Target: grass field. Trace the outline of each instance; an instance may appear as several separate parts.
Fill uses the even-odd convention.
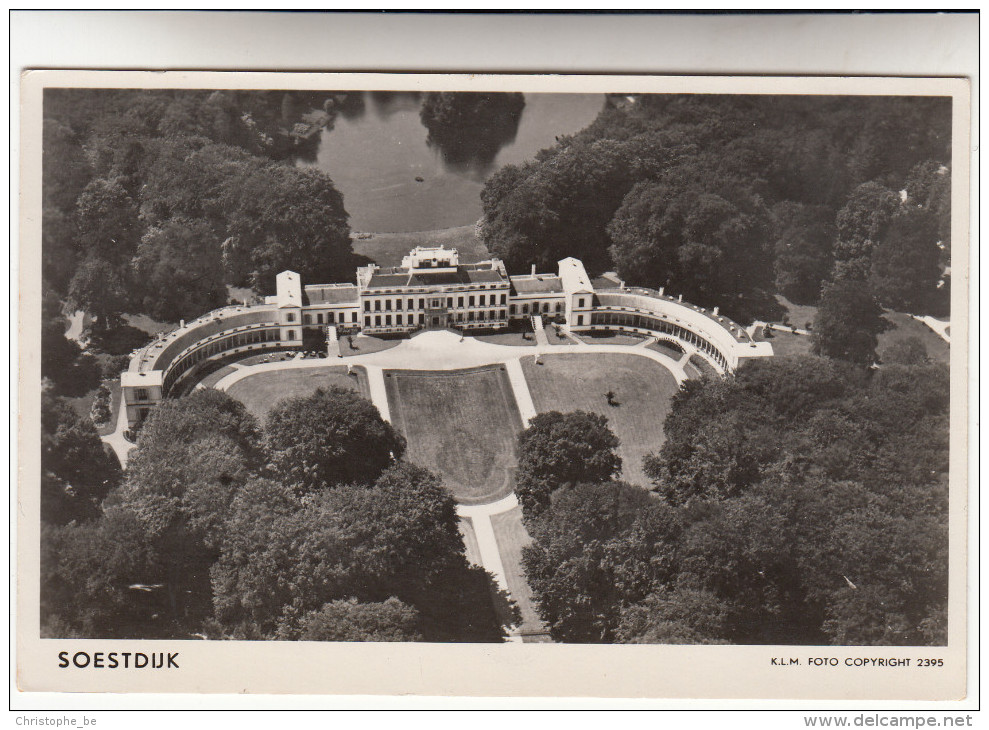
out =
[[[717,370],[703,357],[696,353],[690,356],[689,361],[701,374],[703,376],[714,376],[718,375]]]
[[[579,335],[580,340],[589,344],[608,345],[623,345],[634,346],[643,342],[646,338],[643,336],[616,332],[601,331],[597,332],[586,332]]]
[[[121,394],[119,378],[103,380],[109,387],[111,395],[110,407],[111,417],[106,423],[95,427],[99,436],[105,436],[113,433],[116,428],[121,400]],[[90,420],[91,409],[99,389],[93,389],[82,396],[66,398],[72,408],[79,417]]]
[[[404,338],[396,337],[388,339],[366,335],[353,335],[350,340],[346,335],[339,339],[339,349],[342,356],[344,357],[369,354],[393,348],[401,344]]]
[[[491,366],[472,370],[443,372],[385,371],[385,383],[393,422],[408,439],[406,459],[435,471],[462,504],[481,504],[495,500],[512,492],[515,463],[515,438],[522,425],[510,384],[503,366]]]
[[[800,335],[774,328],[770,338],[765,337],[762,327],[756,329],[755,341],[768,341],[772,345],[774,356],[796,356],[809,355],[811,350],[812,338],[806,335]]]
[[[885,350],[894,343],[909,337],[916,337],[923,343],[929,357],[933,360],[947,363],[949,361],[950,349],[949,345],[923,323],[915,320],[905,314],[896,312],[887,312],[883,317],[894,326],[879,335],[877,351],[881,359]],[[788,356],[807,355],[811,353],[812,337],[803,335],[797,335],[774,328],[773,337],[767,339],[760,327],[756,333],[756,340],[765,340],[772,344],[775,356]]]
[[[879,335],[879,342],[876,350],[881,357],[889,346],[896,342],[909,337],[916,337],[924,344],[928,357],[935,361],[949,363],[950,346],[926,325],[904,314],[895,312],[889,312],[883,316],[888,321],[895,325],[895,329],[891,329]]]
[[[320,387],[337,386],[354,390],[365,397],[369,395],[366,373],[363,368],[355,367],[356,376],[348,376],[346,366],[320,366],[311,368],[268,371],[250,375],[236,382],[226,390],[228,394],[244,403],[248,410],[259,419],[263,421],[271,407],[285,398],[308,395]]]
[[[646,348],[651,349],[666,355],[677,361],[679,361],[683,355],[683,351],[678,349],[668,342],[658,341],[649,344]]]
[[[461,534],[466,548],[466,556],[469,562],[478,566],[482,566],[482,562],[477,539],[472,520],[470,517],[460,517],[459,525]]]
[[[519,607],[522,617],[521,631],[525,640],[530,635],[534,641],[539,634],[545,634],[546,629],[538,617],[530,588],[526,581],[521,561],[521,549],[532,541],[522,522],[521,508],[517,507],[509,511],[491,516],[492,527],[496,537],[509,591]]]
[[[352,238],[354,252],[369,258],[381,266],[399,266],[403,257],[417,246],[433,247],[442,245],[448,249],[453,248],[458,250],[460,263],[473,263],[490,258],[490,254],[481,240],[475,236],[475,226],[471,224],[465,226],[427,231],[388,233],[373,233],[370,238],[364,239]]]
[[[199,385],[209,388],[213,387],[221,380],[228,375],[238,370],[230,365],[224,365],[200,380]]]
[[[536,365],[533,358],[523,358],[522,365],[537,412],[585,410],[606,416],[613,431],[620,441],[619,453],[623,463],[622,478],[634,484],[647,485],[648,481],[642,470],[642,459],[647,454],[657,451],[664,440],[663,423],[670,406],[670,399],[678,390],[677,382],[668,370],[648,358],[631,354],[567,354],[542,356],[543,365]],[[610,390],[614,392],[617,406],[608,406],[605,394]]]

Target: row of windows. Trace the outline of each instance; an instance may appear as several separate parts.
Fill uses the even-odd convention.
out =
[[[326,313],[325,322],[323,313],[315,313],[315,323],[311,314],[303,314],[303,323],[307,325],[314,324],[336,324],[335,312],[330,311]],[[340,312],[339,323],[343,324],[347,322],[346,312]],[[350,323],[357,323],[357,312],[351,312]],[[288,321],[291,322],[295,320],[290,316]]]
[[[639,314],[619,312],[594,312],[591,316],[591,325],[620,326],[651,330],[655,332],[672,335],[678,339],[689,343],[709,355],[720,364],[723,369],[728,369],[727,360],[718,349],[704,338],[688,329],[664,320]]]
[[[393,314],[373,315],[373,321],[371,315],[364,315],[364,327],[412,326],[425,324],[425,315],[421,313],[417,316],[411,313],[404,316],[404,323],[402,314],[395,314],[393,319]],[[504,320],[506,316],[506,310],[497,310],[470,312],[459,312],[451,316],[450,322],[479,322]]]
[[[265,329],[255,329],[239,333],[216,340],[205,345],[177,360],[169,369],[163,383],[163,391],[167,393],[175,380],[192,367],[203,360],[231,349],[253,344],[277,342],[280,340],[279,330],[275,327]],[[291,330],[288,337],[292,338],[293,333]]]
[[[421,310],[428,308],[437,309],[445,307],[452,310],[455,306],[462,309],[465,305],[469,307],[480,306],[492,306],[499,303],[499,294],[479,295],[418,298],[418,307],[415,306],[417,300],[413,298],[406,298],[364,300],[364,312],[394,311],[413,310],[417,308]],[[500,296],[500,305],[505,306],[507,299],[507,294],[503,293]]]
[[[510,305],[509,310],[510,315],[514,316],[518,313],[524,315],[540,313],[540,302],[535,302],[530,305],[527,303],[519,305]],[[556,302],[553,308],[550,302],[543,302],[541,306],[541,314],[547,314],[553,311],[560,314],[563,310],[563,306],[562,302]]]

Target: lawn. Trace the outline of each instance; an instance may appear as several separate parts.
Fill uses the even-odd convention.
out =
[[[774,356],[800,356],[809,355],[811,351],[812,337],[805,335],[799,335],[774,327],[771,337],[765,337],[763,327],[758,327],[754,339],[758,341],[766,341],[772,344]]]
[[[676,361],[680,360],[684,354],[682,350],[669,343],[669,342],[658,341],[649,344],[647,348],[661,353],[668,356]]]
[[[105,436],[114,432],[116,428],[120,405],[121,393],[119,378],[102,381],[109,387],[111,396],[110,405],[111,416],[107,422],[101,425],[93,424],[100,436]],[[72,408],[79,417],[90,420],[92,406],[98,391],[98,387],[81,396],[66,398]]]
[[[340,338],[339,345],[340,353],[345,357],[369,354],[397,347],[405,338],[395,337],[389,339],[359,334],[350,337],[344,336]]]
[[[490,518],[495,535],[509,591],[518,605],[522,615],[521,633],[525,637],[546,636],[546,626],[539,620],[531,590],[526,580],[521,561],[521,549],[532,541],[523,524],[521,508],[516,507],[509,511],[494,515]]]
[[[229,365],[223,365],[200,380],[199,383],[202,387],[209,388],[215,387],[218,382],[228,375],[237,371],[237,369]]]
[[[802,329],[807,328],[808,323],[812,324],[816,317],[817,313],[817,306],[809,305],[798,305],[791,302],[785,297],[781,295],[776,295],[776,299],[786,311],[787,315],[788,324]]]
[[[482,562],[476,534],[473,525],[473,520],[469,517],[459,517],[459,526],[460,530],[466,550],[466,556],[469,562],[478,566],[482,566]]]
[[[717,376],[718,374],[717,370],[703,357],[698,354],[694,354],[689,357],[689,362],[700,372],[702,376]]]
[[[619,453],[623,464],[622,478],[634,484],[647,485],[648,481],[642,469],[642,457],[658,450],[664,440],[663,423],[670,407],[670,399],[678,390],[677,381],[667,369],[646,357],[630,354],[567,354],[542,356],[543,365],[536,365],[532,357],[523,358],[522,365],[537,412],[585,410],[606,416],[613,431],[620,441]],[[617,406],[609,406],[605,395],[609,390],[614,392]]]
[[[879,335],[879,341],[877,351],[881,359],[885,350],[894,343],[910,337],[916,337],[922,342],[927,352],[928,357],[935,361],[949,363],[950,349],[949,344],[942,339],[926,325],[922,322],[913,319],[906,314],[895,312],[888,312],[883,317],[896,327]]]
[[[515,438],[523,426],[504,366],[491,366],[477,369],[445,372],[392,370],[385,372],[385,383],[393,423],[408,440],[406,459],[437,472],[460,503],[483,504],[500,498],[512,492],[515,463]]]
[[[475,236],[475,225],[471,225],[428,231],[388,233],[372,233],[370,238],[352,238],[353,249],[355,253],[368,257],[381,266],[399,266],[404,256],[417,246],[430,247],[442,246],[458,250],[460,263],[472,263],[489,259],[490,255],[483,242]]]
[[[320,387],[337,386],[357,391],[366,398],[369,394],[366,373],[363,368],[355,367],[356,376],[348,376],[346,366],[319,366],[313,368],[277,370],[252,374],[236,382],[227,389],[228,394],[244,403],[248,410],[259,419],[263,421],[271,407],[285,398],[309,395]]]
[[[581,332],[578,339],[589,344],[606,345],[624,345],[633,346],[642,343],[646,338],[643,336],[606,331]]]
[[[495,344],[510,346],[535,346],[537,343],[534,335],[529,331],[524,332],[518,331],[506,331],[492,334],[472,336],[479,341]],[[524,336],[529,339],[523,339]]]

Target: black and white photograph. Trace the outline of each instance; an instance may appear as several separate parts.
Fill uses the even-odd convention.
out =
[[[558,665],[581,677],[571,692],[592,695],[596,673],[638,673],[636,682],[616,687],[601,678],[602,696],[752,696],[757,685],[770,696],[946,699],[965,687],[968,472],[968,84],[958,79],[862,79],[597,77],[45,71],[28,74],[21,125],[34,127],[21,158],[32,192],[22,211],[20,397],[22,467],[18,483],[18,637],[25,690],[181,691],[337,693],[378,677],[382,693],[469,694],[480,683],[403,685],[408,674],[467,662],[479,676],[519,672],[504,694],[542,694],[526,674]],[[707,661],[728,663],[743,660],[693,695]],[[650,671],[680,676],[661,686],[647,682]],[[310,670],[325,662],[337,685]]]

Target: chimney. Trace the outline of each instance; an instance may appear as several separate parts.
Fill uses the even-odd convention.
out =
[[[713,312],[714,316],[717,316],[719,312],[719,307],[715,306],[717,307],[714,307]]]
[[[678,302],[682,302],[683,300],[683,295],[681,294],[679,295],[678,296]]]
[[[660,286],[659,291],[660,296],[663,296],[664,294],[665,287],[661,287]]]
[[[536,275],[536,266],[537,265],[533,264],[531,266],[531,275],[534,276]]]
[[[180,321],[180,328],[184,328],[185,326],[185,321],[186,320],[182,319]]]

